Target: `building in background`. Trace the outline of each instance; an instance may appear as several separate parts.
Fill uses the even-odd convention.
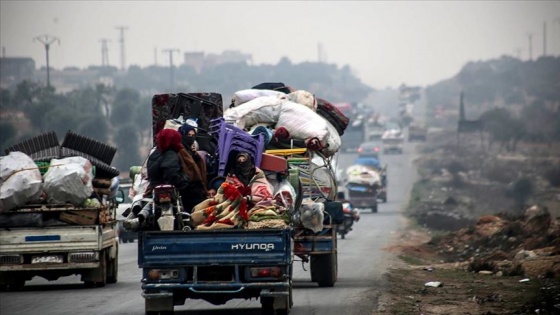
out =
[[[0,86],[4,88],[25,80],[33,80],[35,72],[35,62],[32,58],[26,57],[2,57],[0,60]]]

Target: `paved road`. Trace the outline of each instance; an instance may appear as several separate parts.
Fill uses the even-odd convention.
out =
[[[381,249],[388,245],[394,232],[404,225],[400,211],[406,202],[415,173],[412,167],[412,146],[406,143],[404,155],[381,156],[382,163],[388,164],[388,203],[379,205],[379,213],[363,212],[360,220],[344,240],[338,239],[339,249],[338,259],[339,263],[338,281],[333,288],[320,288],[310,281],[309,264],[305,265],[306,271],[299,260],[294,263],[294,306],[290,315],[329,314],[370,314],[376,307],[377,296],[383,289],[382,275],[388,269],[388,254]],[[76,276],[65,277],[51,283],[39,277],[27,282],[22,292],[0,292],[0,315],[22,314],[31,315],[70,314],[144,314],[144,304],[140,292],[140,271],[136,265],[137,243],[121,244],[119,256],[119,282],[102,288],[85,288]],[[175,306],[176,314],[260,314],[260,305],[258,301],[233,300],[221,306],[215,306],[203,301],[187,300],[186,306]],[[338,161],[340,167],[345,168],[352,164],[356,154],[342,154]]]

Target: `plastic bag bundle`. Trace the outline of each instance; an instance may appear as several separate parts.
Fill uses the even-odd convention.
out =
[[[354,165],[347,168],[347,181],[350,183],[362,184],[366,184],[371,186],[376,185],[381,185],[381,177],[379,173],[371,168],[365,166],[359,165]]]
[[[39,201],[42,190],[42,177],[38,167],[32,159],[24,153],[15,151],[6,156],[0,157],[1,172],[0,187],[0,211],[7,211],[30,202]]]
[[[300,210],[300,221],[304,227],[311,230],[315,233],[320,232],[323,228],[323,224],[324,216],[323,212],[324,208],[324,203],[316,203],[309,199],[305,199],[302,203]]]
[[[273,187],[273,198],[277,204],[282,206],[286,208],[291,215],[294,211],[295,203],[296,202],[297,194],[294,188],[288,180],[283,180],[279,182],[277,181],[269,181]]]
[[[272,96],[285,95],[285,93],[277,91],[264,89],[263,90],[259,89],[244,89],[246,90],[241,90],[234,93],[231,104],[234,107],[238,106],[259,97],[266,96]]]
[[[180,127],[181,127],[183,123],[182,120],[178,119],[170,119],[165,121],[164,129],[172,129],[178,131]]]
[[[313,94],[307,91],[303,90],[298,90],[293,92],[292,92],[287,96],[289,100],[295,103],[301,104],[311,109],[315,112],[317,111],[317,107],[318,105],[317,100]]]
[[[51,165],[44,177],[44,189],[48,196],[48,203],[59,204],[69,203],[78,206],[82,205],[93,192],[92,179],[92,166],[90,161],[82,157],[71,157],[63,159],[55,159],[51,160]]]
[[[318,139],[323,147],[327,144],[327,140],[329,133],[327,125],[327,121],[311,109],[300,104],[289,101],[287,101],[282,104],[276,127],[285,127],[293,139],[307,140],[313,138]]]
[[[259,97],[233,108],[227,109],[224,113],[224,118],[226,122],[234,122],[237,127],[241,129],[246,129],[260,123],[269,124],[275,124],[277,121],[280,114],[280,109],[282,104],[287,101],[285,94],[281,95]]]

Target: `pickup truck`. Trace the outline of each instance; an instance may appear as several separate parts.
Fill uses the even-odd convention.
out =
[[[96,286],[101,287],[108,283],[117,283],[118,267],[118,241],[115,225],[116,204],[111,201],[100,208],[77,207],[70,205],[58,205],[48,204],[26,205],[0,214],[4,223],[0,229],[0,284],[3,289],[17,290],[25,286],[25,281],[30,280],[35,276],[40,276],[52,282],[60,277],[76,274],[80,275],[86,286]],[[50,218],[63,218],[67,224],[62,225],[50,226],[45,223]],[[19,221],[29,223],[10,226],[9,222]],[[31,223],[30,217],[36,223]]]
[[[292,229],[280,229],[192,231],[144,231],[139,233],[138,252],[138,262],[142,272],[142,287],[146,314],[156,314],[160,312],[172,312],[174,305],[183,305],[186,299],[202,299],[215,305],[221,305],[232,299],[245,299],[260,298],[264,314],[269,314],[274,312],[287,314],[292,306]]]

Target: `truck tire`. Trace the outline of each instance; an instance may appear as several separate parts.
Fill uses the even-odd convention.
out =
[[[109,253],[108,255],[109,250],[107,250],[106,259],[107,257],[107,278],[106,282],[110,284],[116,283],[118,280],[118,246],[117,246],[115,259],[111,259]]]
[[[89,288],[98,287],[104,287],[107,282],[107,264],[106,251],[101,251],[99,259],[101,265],[95,270],[91,270],[88,276],[84,282],[84,285]]]
[[[317,284],[321,287],[333,287],[337,277],[337,270],[336,253],[329,253],[331,254],[317,255],[312,255],[310,261],[310,267],[312,275],[312,278],[316,280]]]
[[[281,315],[288,315],[293,305],[292,294],[292,286],[290,280],[290,285],[288,293],[288,296],[282,297],[261,297],[261,315],[270,315],[274,314]]]
[[[371,205],[371,209],[372,213],[377,213],[378,211],[378,205],[376,204],[372,206]]]

